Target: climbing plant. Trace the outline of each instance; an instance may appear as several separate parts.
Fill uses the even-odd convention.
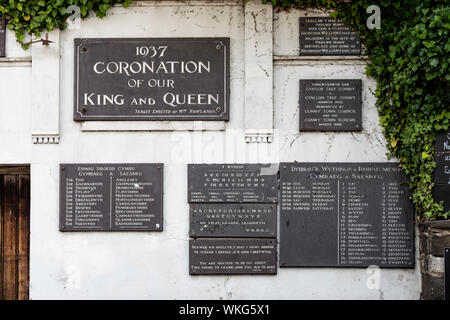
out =
[[[359,33],[367,51],[367,74],[378,81],[375,93],[377,100],[376,104],[384,134],[388,143],[388,158],[394,156],[399,159],[402,167],[410,178],[410,186],[413,191],[413,199],[420,217],[432,220],[450,217],[450,212],[444,212],[442,204],[436,203],[433,199],[434,144],[437,132],[448,129],[450,120],[450,6],[449,0],[355,0],[351,1],[313,0],[262,0],[285,10],[310,7],[324,7],[334,10],[331,15],[351,25],[354,30]],[[24,41],[26,34],[40,35],[43,30],[64,29],[67,25],[68,13],[67,8],[72,5],[79,5],[81,18],[86,18],[92,12],[101,17],[105,16],[108,9],[115,4],[129,5],[132,0],[57,0],[53,1],[35,0],[0,0],[0,15],[6,16],[9,29],[15,31],[17,39],[26,48]],[[381,29],[370,29],[365,25],[368,18],[367,8],[373,4],[378,5],[381,10]]]
[[[116,4],[121,4],[126,8],[131,2],[131,0],[54,0],[50,1],[40,0],[0,0],[0,16],[5,16],[7,20],[9,29],[15,32],[16,39],[25,49],[30,45],[25,39],[27,34],[39,37],[41,32],[45,30],[50,31],[56,28],[63,30],[67,27],[67,19],[74,15],[78,15],[82,18],[88,17],[90,13],[94,12],[97,16],[101,18],[105,16],[109,8]],[[76,8],[70,6],[77,6]]]

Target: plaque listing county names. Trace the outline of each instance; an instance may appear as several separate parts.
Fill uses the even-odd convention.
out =
[[[87,39],[75,39],[75,74],[74,121],[100,120],[229,120],[229,59],[230,53],[229,38],[91,38]]]
[[[436,201],[443,201],[444,210],[446,211],[450,210],[450,129],[439,133],[436,138],[435,149],[435,156],[436,166],[434,174],[434,180],[435,184],[434,189],[434,197]]]
[[[261,237],[276,237],[277,229],[277,204],[230,204],[226,203],[222,204],[208,204],[201,203],[190,205],[190,237],[246,237],[250,238]]]
[[[359,35],[351,30],[349,26],[341,22],[330,17],[300,17],[300,56],[324,56],[347,55],[361,55],[361,43]]]
[[[309,267],[366,267],[372,265],[383,267],[414,268],[414,221],[413,206],[409,198],[409,188],[402,184],[409,179],[395,163],[280,163],[280,267],[304,266]]]
[[[277,274],[277,245],[275,239],[198,239],[189,241],[189,270],[189,274],[194,275],[235,274]]]
[[[0,17],[0,57],[4,57],[5,55],[5,44],[6,26],[6,21],[4,17]]]
[[[163,164],[60,164],[60,231],[163,231]]]
[[[278,166],[271,164],[188,164],[188,203],[278,203]]]
[[[362,109],[361,91],[362,83],[360,79],[352,79],[348,80],[300,80],[300,98],[299,102],[300,122],[300,131],[361,131],[362,127]]]

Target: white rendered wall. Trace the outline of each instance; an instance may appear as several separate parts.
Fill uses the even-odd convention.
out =
[[[30,293],[31,299],[116,299],[398,299],[419,299],[420,279],[418,262],[415,270],[396,269],[392,270],[382,269],[380,290],[369,289],[367,283],[369,276],[366,269],[302,268],[278,269],[277,276],[190,276],[188,270],[188,242],[187,163],[310,161],[386,161],[386,148],[370,89],[376,84],[364,76],[364,65],[357,60],[323,61],[275,58],[274,63],[274,138],[272,143],[245,143],[245,67],[244,2],[192,2],[188,5],[182,3],[145,1],[126,9],[115,7],[104,19],[90,18],[81,23],[80,28],[63,31],[60,36],[60,144],[31,144],[30,102],[31,68],[0,66],[0,163],[31,163],[31,277]],[[77,37],[231,37],[231,117],[224,130],[208,131],[88,131],[82,131],[81,124],[72,121],[73,99],[73,40]],[[164,162],[164,229],[163,233],[139,232],[110,232],[62,233],[58,231],[59,163],[80,163],[111,162]],[[361,78],[363,82],[363,133],[298,133],[298,106],[299,82],[300,78]],[[293,11],[289,14],[274,12],[274,56],[295,56],[298,49],[298,17],[301,11]]]

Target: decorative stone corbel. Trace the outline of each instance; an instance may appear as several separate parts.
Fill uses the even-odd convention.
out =
[[[254,1],[246,2],[245,7],[245,136],[246,142],[251,143],[272,142],[273,130],[273,7],[259,1]]]
[[[55,30],[44,35],[46,38],[41,41],[32,42],[32,90],[31,94],[32,98],[32,141],[36,144],[55,144],[59,143],[59,74],[60,52],[60,30]]]

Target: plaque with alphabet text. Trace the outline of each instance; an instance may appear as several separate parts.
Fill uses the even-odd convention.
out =
[[[60,231],[163,231],[163,164],[60,164]]]
[[[198,239],[189,241],[189,271],[191,275],[251,274],[277,274],[277,244],[275,239]]]
[[[408,185],[408,177],[399,167],[399,163],[280,163],[280,267],[366,267],[373,265],[389,268],[413,268],[415,262],[414,239],[414,213]]]
[[[351,30],[350,26],[338,20],[336,20],[330,17],[300,17],[300,56],[334,56],[357,55],[361,55],[361,41],[358,34]]]
[[[277,179],[278,165],[272,164],[188,164],[188,203],[278,203],[278,184]]]
[[[362,110],[361,90],[362,82],[358,79],[344,80],[300,80],[300,99],[299,104],[300,112],[300,131],[361,131],[362,127]]]
[[[229,38],[75,38],[74,121],[97,120],[212,120],[229,121],[229,90],[230,51]]]
[[[240,237],[257,238],[270,237],[275,238],[277,233],[277,204],[230,204],[226,203],[222,204],[208,204],[201,203],[190,205],[190,237]]]
[[[6,26],[6,21],[4,17],[0,17],[0,57],[4,57],[5,55],[5,44]]]

